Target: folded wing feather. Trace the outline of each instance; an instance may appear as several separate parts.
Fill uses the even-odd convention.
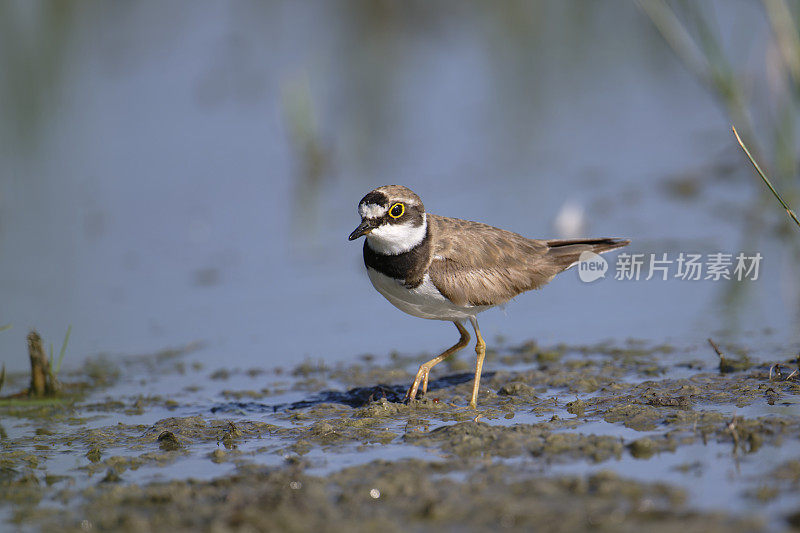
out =
[[[480,223],[428,214],[428,222],[433,225],[432,232],[434,238],[432,260],[428,271],[432,281],[439,291],[457,305],[496,305],[504,303],[520,293],[540,287],[552,280],[554,276],[576,262],[583,251],[603,252],[626,245],[629,241],[609,239],[573,240],[536,240]]]

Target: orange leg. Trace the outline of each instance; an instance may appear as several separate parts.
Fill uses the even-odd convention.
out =
[[[470,340],[470,335],[464,326],[458,322],[453,322],[458,329],[461,336],[458,342],[438,356],[424,363],[420,366],[413,383],[406,395],[406,400],[409,401],[415,399],[420,385],[422,385],[422,391],[424,395],[427,392],[428,378],[431,368],[467,345]]]
[[[476,318],[472,317],[470,319],[476,335],[476,344],[475,349],[477,357],[475,375],[471,399],[469,405],[470,408],[475,409],[477,408],[477,398],[482,370],[485,354],[485,349],[486,345],[481,335]]]

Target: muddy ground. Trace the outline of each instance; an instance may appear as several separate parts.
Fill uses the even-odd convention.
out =
[[[533,343],[501,348],[488,354],[477,412],[466,407],[471,387],[470,352],[434,369],[428,395],[408,406],[401,399],[423,357],[362,358],[357,364],[329,367],[313,360],[288,369],[209,369],[192,362],[192,350],[173,350],[150,356],[93,360],[62,379],[66,393],[60,400],[0,400],[0,517],[6,528],[28,530],[186,530],[339,531],[343,529],[393,531],[528,529],[551,531],[735,531],[782,530],[800,526],[800,416],[796,362],[789,354],[756,354],[722,344],[728,358],[721,364],[709,346],[683,351],[631,341],[621,345],[539,347]],[[3,392],[25,387],[25,376],[11,376]]]

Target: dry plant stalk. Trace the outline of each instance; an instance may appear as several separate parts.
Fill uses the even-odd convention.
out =
[[[31,378],[30,387],[28,392],[29,396],[41,397],[55,395],[58,390],[58,383],[51,370],[49,361],[46,355],[40,335],[34,329],[27,335],[28,350],[30,359],[31,371]]]
[[[752,156],[749,150],[742,140],[737,131],[735,126],[732,126],[732,130],[740,146],[748,158],[762,180],[798,227],[800,227],[800,221],[797,216],[776,190],[769,179]]]

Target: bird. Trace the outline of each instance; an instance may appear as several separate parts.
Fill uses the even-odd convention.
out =
[[[560,273],[578,262],[583,252],[599,254],[628,245],[630,240],[611,238],[556,240],[530,239],[518,234],[482,223],[427,213],[420,197],[410,189],[401,185],[385,185],[372,190],[361,199],[357,209],[362,221],[349,236],[350,242],[365,235],[363,257],[369,279],[376,290],[398,309],[415,317],[452,322],[461,334],[458,342],[437,356],[422,364],[405,396],[405,401],[417,400],[417,392],[427,393],[429,373],[433,367],[469,344],[470,336],[464,324],[470,321],[476,338],[476,366],[469,407],[475,410],[486,348],[477,319],[479,313],[503,304],[521,293],[542,287]]]

